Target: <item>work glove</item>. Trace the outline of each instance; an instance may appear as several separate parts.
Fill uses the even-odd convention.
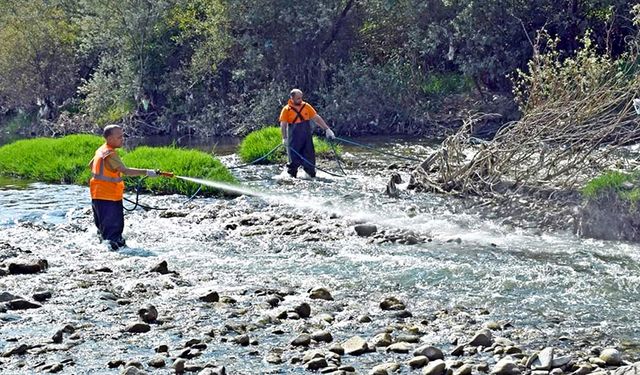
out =
[[[155,170],[149,169],[150,170],[146,170],[146,176],[151,177],[158,177],[158,176],[160,172],[159,170]]]
[[[335,137],[335,135],[333,131],[329,128],[328,127],[325,131],[326,137],[329,139],[334,139]]]
[[[286,146],[288,144],[288,140],[287,138],[283,138],[282,140],[282,144]]]

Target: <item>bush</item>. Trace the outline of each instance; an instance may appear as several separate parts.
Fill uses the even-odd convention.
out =
[[[238,153],[242,161],[248,163],[252,162],[262,157],[283,142],[280,127],[267,127],[248,134],[239,145]],[[333,157],[333,152],[328,142],[322,140],[314,135],[313,139],[316,156],[323,157]],[[284,147],[281,148],[260,162],[260,164],[265,164],[283,162],[286,160],[286,152]],[[338,145],[335,150],[339,153],[342,151]]]
[[[88,164],[98,147],[105,142],[102,137],[91,135],[71,135],[61,138],[39,138],[28,140],[22,140],[0,147],[0,175],[50,183],[73,183],[87,186],[91,175]],[[139,147],[130,152],[119,150],[119,154],[126,165],[131,167],[168,170],[178,175],[206,178],[219,181],[230,182],[236,181],[227,169],[215,158],[203,152],[192,150],[184,150],[171,147],[152,148],[148,147]],[[191,194],[195,188],[193,184],[177,179],[156,178],[158,179],[145,179],[143,185],[146,190],[158,193],[168,193]],[[127,178],[127,187],[134,188],[133,178]],[[214,189],[203,189],[204,192],[213,193]]]
[[[173,147],[153,147],[141,146],[121,157],[126,165],[138,168],[158,169],[189,177],[201,178],[218,181],[233,183],[238,181],[219,160],[201,151],[180,149]],[[189,195],[195,190],[194,184],[177,178],[168,179],[164,178],[146,178],[143,183],[143,187],[147,190],[156,193],[177,193]],[[216,193],[215,189],[203,187],[202,193]],[[129,187],[133,186],[132,179],[127,177]]]

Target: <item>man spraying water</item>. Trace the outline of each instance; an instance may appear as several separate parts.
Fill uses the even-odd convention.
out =
[[[119,157],[116,149],[122,147],[124,142],[124,131],[119,125],[108,125],[103,129],[104,144],[97,149],[93,158],[89,164],[91,171],[90,190],[92,201],[92,208],[96,227],[102,240],[107,240],[113,250],[126,246],[125,241],[122,236],[124,225],[123,203],[124,185],[121,175],[132,176],[143,176],[156,177],[160,176],[173,177],[172,173],[152,170],[131,168],[126,167]]]

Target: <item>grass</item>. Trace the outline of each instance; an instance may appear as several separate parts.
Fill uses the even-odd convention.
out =
[[[246,163],[252,162],[262,157],[282,142],[281,127],[265,127],[265,128],[255,131],[247,135],[239,145],[238,153],[242,161]],[[334,157],[333,152],[328,142],[323,140],[314,135],[313,140],[316,156],[321,157]],[[286,152],[284,147],[282,147],[265,159],[259,162],[263,164],[277,163],[286,161]],[[341,151],[341,146],[336,146],[336,150],[340,155]]]
[[[28,180],[51,183],[70,183],[88,186],[90,175],[88,164],[97,149],[105,141],[100,136],[86,135],[72,135],[61,138],[39,138],[19,141],[0,147],[0,175]],[[173,147],[139,147],[129,152],[120,149],[118,152],[125,164],[130,167],[138,168],[159,169],[173,172],[178,175],[204,178],[232,183],[236,181],[227,168],[223,166],[219,160],[203,152],[192,150],[185,150]],[[143,181],[145,190],[157,193],[168,194],[175,193],[189,195],[198,187],[193,184],[177,179],[159,178],[148,178]],[[127,186],[132,189],[135,185],[134,178],[127,178]],[[211,188],[202,191],[211,194],[217,192]]]
[[[632,189],[626,189],[622,186],[625,182],[629,182],[637,184],[640,178],[640,173],[624,173],[617,171],[607,171],[602,175],[590,181],[582,190],[583,196],[589,199],[595,199],[607,193],[612,191],[616,192],[621,199],[632,203],[636,203],[640,201],[640,188],[636,187]]]

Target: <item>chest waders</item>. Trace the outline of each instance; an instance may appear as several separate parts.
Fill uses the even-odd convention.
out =
[[[287,132],[288,145],[287,150],[288,158],[287,171],[292,177],[296,177],[298,168],[302,166],[306,173],[311,177],[315,177],[316,173],[315,168],[315,153],[312,136],[313,131],[311,121],[304,119],[301,112],[306,104],[303,104],[299,111],[290,106],[289,108],[295,112],[296,116],[292,123],[288,123]],[[290,147],[307,160],[306,161],[294,152],[290,152]],[[301,122],[295,122],[299,120]]]

